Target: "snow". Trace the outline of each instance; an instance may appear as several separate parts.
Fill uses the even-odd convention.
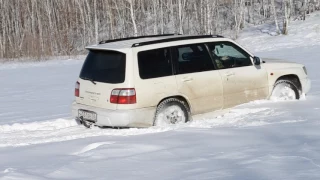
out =
[[[13,64],[5,64],[0,66],[0,80],[1,84],[0,99],[0,125],[24,122],[30,122],[47,120],[61,118],[70,117],[70,104],[73,100],[74,86],[83,61],[73,60],[69,60],[65,61],[59,61],[35,63]]]
[[[317,12],[310,15],[306,21],[297,20],[293,21],[289,25],[289,35],[277,35],[274,23],[264,24],[258,26],[254,26],[246,28],[240,36],[239,43],[247,47],[251,52],[271,51],[281,49],[288,49],[301,47],[320,46],[320,12]]]
[[[291,36],[272,36],[256,32],[250,28],[243,33],[239,42],[249,49],[254,51],[259,57],[281,58],[305,64],[312,82],[312,88],[304,100],[283,101],[259,100],[230,109],[224,114],[216,117],[209,113],[205,115],[196,117],[194,121],[186,124],[160,127],[121,129],[103,129],[96,127],[89,129],[79,125],[71,118],[70,105],[73,99],[74,86],[82,64],[82,60],[53,61],[37,63],[21,63],[0,65],[0,173],[0,179],[18,180],[23,179],[165,179],[253,179],[320,179],[320,82],[319,78],[320,52],[319,33],[314,32],[312,26],[319,24],[319,16],[313,15],[308,21],[291,23]]]

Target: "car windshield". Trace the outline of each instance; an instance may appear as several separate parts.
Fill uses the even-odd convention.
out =
[[[108,83],[114,84],[123,83],[125,80],[126,55],[122,53],[113,51],[97,50],[90,50],[90,51],[85,61],[80,74],[80,78],[86,80],[91,80],[89,81]]]

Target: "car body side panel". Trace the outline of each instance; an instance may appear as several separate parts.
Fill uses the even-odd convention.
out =
[[[310,87],[310,83],[308,77],[305,73],[303,69],[303,65],[294,63],[275,61],[268,59],[263,59],[268,62],[262,64],[262,66],[266,69],[268,76],[269,82],[268,80],[269,86],[269,96],[271,95],[273,88],[274,85],[279,78],[283,76],[290,75],[297,75],[302,86],[303,93],[307,93],[309,91]]]
[[[268,83],[267,74],[264,68],[253,66],[245,66],[247,67],[242,67],[226,69],[219,70],[222,78],[224,90],[224,108],[228,108],[244,103],[254,100],[260,99],[264,99],[268,97],[268,89],[269,91]]]
[[[196,73],[177,75],[176,76],[177,83],[178,93],[184,96],[188,97],[189,100],[192,107],[192,114],[198,114],[212,111],[221,109],[223,106],[223,90],[221,78],[219,73],[216,69],[211,71],[208,71]]]

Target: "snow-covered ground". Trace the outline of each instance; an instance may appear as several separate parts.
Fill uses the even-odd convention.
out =
[[[320,32],[313,35],[312,41],[306,37],[313,33],[311,26],[320,24],[320,17],[314,16],[299,26],[296,21],[291,25],[295,34],[289,37],[283,36],[272,36],[255,32],[251,29],[244,32],[239,42],[262,57],[266,57],[287,59],[305,64],[312,82],[312,88],[305,101],[277,102],[265,100],[256,101],[236,107],[223,116],[215,118],[211,117],[201,118],[185,125],[166,127],[154,127],[143,129],[102,129],[98,128],[88,129],[78,125],[70,116],[70,105],[73,99],[74,84],[76,80],[83,61],[79,60],[53,61],[37,63],[15,64],[0,65],[0,179],[136,179],[248,179],[252,180],[261,179],[320,179],[320,62]],[[305,27],[305,31],[296,30]],[[296,45],[298,41],[305,43]]]
[[[258,26],[254,26],[246,28],[241,34],[238,42],[243,45],[248,47],[251,51],[255,52],[264,51],[264,52],[268,51],[272,51],[280,49],[288,49],[300,47],[320,46],[320,11],[309,15],[307,20],[303,21],[299,20],[293,21],[289,24],[289,35],[281,35],[277,36],[277,35],[274,23],[263,24]]]

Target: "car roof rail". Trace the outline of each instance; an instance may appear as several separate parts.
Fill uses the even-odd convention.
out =
[[[144,38],[160,37],[170,36],[179,35],[183,35],[181,34],[161,34],[159,35],[150,35],[142,36],[138,36],[123,38],[116,39],[106,40],[100,41],[99,44],[103,44],[108,43],[121,41],[130,40]]]
[[[164,39],[157,40],[151,41],[142,42],[133,44],[132,47],[136,47],[148,45],[160,43],[170,42],[184,40],[198,39],[207,38],[224,38],[224,36],[218,35],[196,35],[194,36],[180,36],[172,37]]]

